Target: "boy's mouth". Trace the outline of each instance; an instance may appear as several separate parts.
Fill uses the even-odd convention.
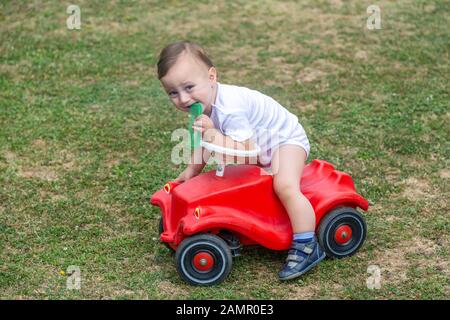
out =
[[[190,113],[196,114],[197,115],[202,114],[204,110],[203,105],[199,102],[198,101],[194,103],[190,105],[189,104],[187,111]]]
[[[191,104],[186,107],[187,110],[190,110],[193,105],[199,103],[197,100],[196,102],[195,102]]]

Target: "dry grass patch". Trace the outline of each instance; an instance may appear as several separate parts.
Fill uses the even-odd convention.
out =
[[[103,163],[109,169],[121,164],[124,161],[130,161],[136,163],[138,162],[138,160],[133,152],[129,150],[130,151],[128,151],[124,153],[116,152],[107,154],[106,158]],[[131,119],[130,122],[132,121]]]
[[[298,101],[295,105],[296,107],[302,111],[316,111],[317,109],[317,103],[316,101],[310,102]]]
[[[189,293],[185,286],[181,286],[178,284],[174,284],[169,281],[165,280],[158,281],[156,286],[158,294],[167,297],[175,299],[184,299],[188,297]]]
[[[328,61],[321,59],[317,59],[319,60],[314,61],[311,65],[301,70],[297,78],[297,82],[301,84],[303,83],[307,83],[316,81],[321,80],[327,76],[331,74],[335,74],[342,69],[342,68],[335,64]]]
[[[363,50],[358,50],[355,54],[354,56],[355,58],[360,60],[367,61],[369,59],[369,55],[367,51]]]
[[[55,158],[47,163],[48,165],[31,164],[29,158],[23,158],[19,159],[24,163],[19,165],[15,162],[11,162],[12,165],[16,165],[18,174],[20,177],[28,179],[32,178],[36,178],[47,181],[56,181],[66,173],[68,172],[81,170],[81,166],[77,157],[66,150],[61,150],[55,154]],[[48,150],[45,141],[39,139],[32,141],[32,145],[36,152],[47,155]],[[14,158],[12,161],[16,160],[18,158]]]
[[[442,248],[448,251],[449,240],[447,235],[439,244],[435,241],[421,237],[415,237],[410,240],[400,242],[393,248],[378,251],[378,256],[370,263],[380,267],[381,270],[382,282],[397,286],[411,280],[408,274],[411,268],[416,267],[423,271],[430,267],[436,268],[440,272],[446,277],[450,277],[450,270],[449,261],[443,260],[438,251]]]
[[[59,194],[55,194],[57,193],[41,190],[39,192],[40,199],[43,201],[45,201],[49,200],[54,203],[55,202],[61,201],[68,200],[67,196]]]
[[[399,178],[401,174],[401,170],[399,168],[391,167],[385,167],[384,170],[385,177],[388,182],[394,184],[398,184]]]
[[[438,174],[440,178],[445,179],[449,179],[450,177],[450,170],[446,168],[441,170],[440,170]]]
[[[6,150],[2,152],[2,156],[5,160],[7,164],[14,164],[17,159],[17,155],[13,152]]]
[[[44,166],[39,166],[37,167],[30,167],[19,169],[18,175],[23,178],[29,179],[32,178],[36,178],[47,181],[54,181],[58,180],[58,176],[54,170],[52,168]]]
[[[293,283],[295,284],[289,284],[288,287],[288,292],[291,292],[290,293],[287,298],[287,299],[292,300],[309,300],[314,298],[318,293],[320,289],[320,287],[316,284],[311,284],[306,286],[297,284]]]
[[[411,177],[403,181],[405,187],[402,196],[412,201],[416,201],[419,199],[426,199],[435,197],[431,191],[431,188],[427,180],[422,179],[418,179],[414,177]]]
[[[30,150],[32,150],[33,155],[24,155],[20,156],[10,151],[6,150],[2,153],[2,156],[8,165],[16,168],[19,176],[25,178],[36,178],[48,181],[55,181],[66,173],[69,172],[82,170],[83,162],[81,158],[65,149],[59,149],[56,151],[52,151],[56,147],[43,139],[38,138],[30,142]],[[51,157],[52,160],[43,162],[43,160],[37,161],[32,159],[37,157],[41,159]],[[39,163],[46,163],[42,165]]]

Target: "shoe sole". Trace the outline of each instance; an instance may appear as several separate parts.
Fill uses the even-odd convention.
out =
[[[298,277],[304,274],[314,267],[323,260],[325,259],[326,255],[324,252],[323,255],[314,263],[309,266],[304,270],[300,272],[292,274],[292,275],[285,277],[281,278],[280,276],[279,279],[284,281],[285,280],[290,280]]]

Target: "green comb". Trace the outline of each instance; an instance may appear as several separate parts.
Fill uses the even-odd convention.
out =
[[[200,146],[200,143],[201,133],[197,131],[194,131],[192,127],[194,122],[196,118],[202,114],[202,107],[201,103],[196,102],[190,106],[189,113],[190,114],[189,125],[190,143],[191,149],[194,149]]]

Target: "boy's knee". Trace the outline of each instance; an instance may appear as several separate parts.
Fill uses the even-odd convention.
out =
[[[287,198],[298,195],[300,191],[300,186],[298,182],[298,184],[283,180],[274,180],[273,186],[275,192],[279,198]]]

